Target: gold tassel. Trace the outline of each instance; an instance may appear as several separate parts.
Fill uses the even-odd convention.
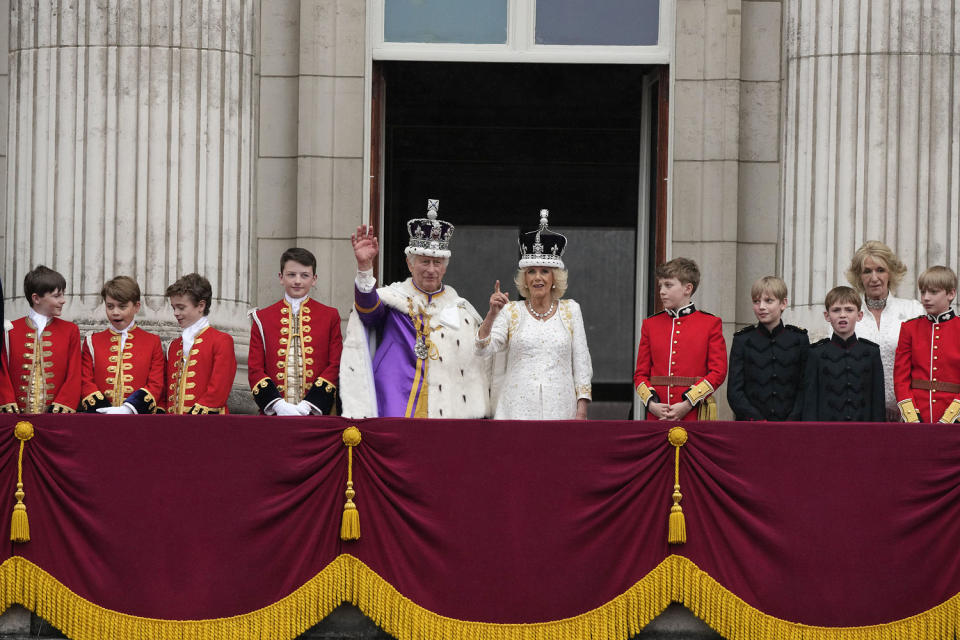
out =
[[[345,492],[346,498],[342,520],[340,538],[345,541],[356,540],[360,538],[360,530],[359,513],[353,499],[356,494],[353,488],[352,473],[352,456],[353,448],[361,442],[361,432],[355,425],[344,430],[342,437],[343,443],[348,447],[348,470],[347,487]]]
[[[687,431],[682,427],[672,427],[668,434],[668,440],[675,448],[675,480],[672,497],[674,502],[670,510],[668,526],[668,544],[684,544],[687,538],[686,533],[685,519],[680,502],[682,498],[680,491],[679,478],[680,448],[687,442],[688,436]]]
[[[32,438],[34,434],[34,427],[30,422],[21,421],[16,423],[14,430],[14,435],[20,442],[18,461],[18,480],[15,495],[17,501],[13,508],[10,538],[12,542],[26,542],[30,541],[29,523],[25,504],[22,502],[25,495],[22,476],[23,464],[23,454],[26,441]]]
[[[718,412],[718,406],[712,394],[709,397],[702,401],[698,407],[698,420],[703,421],[716,421],[719,419]]]

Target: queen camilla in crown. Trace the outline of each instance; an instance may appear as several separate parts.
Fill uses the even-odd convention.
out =
[[[533,231],[521,232],[519,239],[520,258],[514,284],[525,301],[509,301],[507,293],[501,292],[499,280],[491,297],[489,310],[477,333],[475,348],[477,355],[486,357],[498,352],[506,352],[506,367],[496,404],[494,418],[546,420],[587,419],[587,406],[591,399],[592,366],[579,305],[573,299],[562,299],[567,287],[568,273],[562,260],[567,241],[564,236],[548,229],[548,210],[542,210],[539,227]]]

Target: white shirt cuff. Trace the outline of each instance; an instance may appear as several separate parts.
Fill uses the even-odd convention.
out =
[[[373,275],[373,269],[367,270],[358,270],[355,282],[357,289],[362,293],[368,293],[373,290],[376,284],[376,279]]]

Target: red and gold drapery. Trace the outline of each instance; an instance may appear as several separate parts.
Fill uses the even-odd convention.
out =
[[[22,603],[74,638],[296,637],[345,601],[354,603],[389,633],[403,640],[435,638],[630,638],[672,601],[682,603],[729,640],[753,638],[952,638],[960,628],[960,430],[945,425],[716,423],[687,423],[689,438],[680,452],[679,479],[687,542],[667,544],[667,523],[673,502],[676,450],[666,439],[670,424],[639,422],[540,422],[158,416],[126,417],[30,416],[36,434],[23,446],[22,477],[31,541],[6,544],[0,576],[3,604]],[[7,522],[15,507],[20,441],[14,437],[15,416],[0,419],[0,507]],[[352,453],[352,478],[362,534],[357,541],[340,540],[348,471],[343,431],[356,424],[363,437]]]

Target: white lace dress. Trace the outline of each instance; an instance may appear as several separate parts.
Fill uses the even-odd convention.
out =
[[[884,375],[885,402],[889,419],[899,420],[899,412],[893,386],[893,373],[896,349],[902,322],[916,317],[925,313],[922,304],[916,300],[896,298],[892,294],[888,296],[886,305],[881,314],[879,328],[875,318],[864,302],[863,309],[863,318],[855,325],[856,336],[879,344]]]
[[[476,353],[485,357],[506,350],[506,363],[494,417],[498,419],[565,420],[575,418],[578,398],[591,399],[592,364],[587,345],[580,306],[574,300],[561,300],[556,313],[546,321],[538,321],[526,309],[523,302],[508,302],[494,322],[487,340],[477,340]]]

